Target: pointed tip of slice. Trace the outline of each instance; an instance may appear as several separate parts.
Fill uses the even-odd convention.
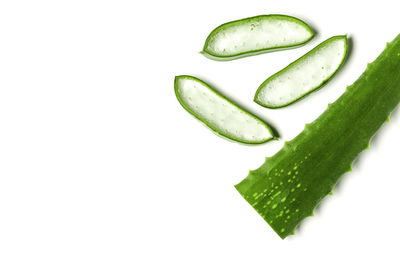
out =
[[[188,78],[191,76],[185,75],[177,75],[174,77],[174,81],[176,82],[184,78]]]

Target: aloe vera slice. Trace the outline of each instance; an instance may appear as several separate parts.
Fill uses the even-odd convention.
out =
[[[191,114],[207,126],[217,134],[227,138],[241,143],[252,144],[257,144],[264,143],[274,138],[272,130],[264,121],[235,104],[223,96],[209,85],[197,78],[191,76],[184,75],[175,77],[175,93],[178,100],[183,107]]]
[[[295,61],[263,82],[258,89],[255,95],[254,101],[259,104],[269,108],[281,108],[299,100],[310,93],[316,90],[326,83],[338,70],[343,63],[347,53],[347,40],[346,36],[334,36],[324,41],[306,54]]]
[[[291,48],[304,44],[313,38],[314,32],[306,23],[299,19],[285,15],[262,15],[243,19],[229,22],[221,25],[216,28],[210,33],[205,42],[202,53],[213,59],[220,60],[229,60],[246,56],[263,53],[270,51]]]
[[[350,171],[353,162],[360,153],[368,147],[371,139],[384,122],[388,121],[391,113],[400,101],[400,35],[398,35],[385,49],[375,61],[369,65],[363,74],[356,80],[354,84],[348,87],[343,95],[333,103],[329,105],[326,111],[312,123],[307,125],[299,135],[289,142],[285,143],[284,147],[271,158],[267,158],[264,164],[250,173],[245,179],[235,186],[238,191],[275,231],[282,238],[294,233],[295,227],[306,217],[312,215],[314,209],[323,198],[332,191],[337,182],[344,173]]]

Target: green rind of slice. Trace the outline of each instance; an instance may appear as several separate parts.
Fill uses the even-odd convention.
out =
[[[400,35],[398,35],[385,49],[375,61],[369,65],[365,71],[345,92],[338,100],[328,106],[327,110],[313,122],[307,125],[299,135],[289,142],[285,143],[284,147],[272,157],[267,159],[263,165],[250,173],[244,180],[235,186],[240,193],[274,230],[282,239],[293,233],[297,225],[305,218],[312,215],[315,208],[325,196],[331,192],[343,174],[351,170],[352,163],[361,152],[369,147],[370,140],[382,125],[389,120],[391,113],[400,101]]]
[[[279,50],[294,48],[304,44],[313,38],[315,34],[309,25],[297,18],[285,15],[271,14],[273,15],[263,15],[247,18],[226,23],[219,26],[212,31],[206,39],[202,53],[209,58],[216,60],[230,60],[252,55]]]
[[[182,107],[217,134],[221,136],[240,143],[251,144],[261,144],[275,138],[270,126],[264,121],[240,107],[225,97],[200,79],[186,75],[175,77],[174,87],[176,96]]]
[[[348,48],[347,36],[335,36],[326,40],[304,55],[264,81],[259,87],[254,98],[255,102],[267,108],[279,108],[287,106],[303,98],[312,92],[320,88],[329,81],[342,65],[346,57]]]

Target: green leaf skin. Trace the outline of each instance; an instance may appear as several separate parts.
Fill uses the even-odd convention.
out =
[[[279,108],[284,107],[296,102],[320,88],[330,80],[342,65],[346,57],[348,48],[347,36],[333,36],[323,42],[301,57],[267,79],[260,85],[253,100],[260,105],[269,108]]]
[[[297,18],[285,15],[272,14],[270,15],[262,15],[229,22],[221,25],[216,28],[210,33],[205,42],[202,54],[211,59],[219,61],[225,61],[268,52],[293,48],[297,47],[306,43],[314,37],[314,32],[305,22]]]
[[[219,93],[209,85],[197,78],[185,75],[175,77],[174,87],[176,96],[183,108],[218,135],[237,142],[247,144],[259,144],[264,143],[275,138],[273,132],[267,123],[249,112],[240,107]]]
[[[244,180],[235,186],[240,193],[274,230],[282,239],[293,233],[296,226],[305,218],[312,215],[314,209],[326,195],[330,193],[342,175],[351,170],[352,163],[361,152],[368,148],[371,139],[383,123],[387,122],[393,109],[397,106],[400,100],[400,35],[398,35],[385,49],[373,63],[369,64],[365,71],[345,92],[338,100],[328,106],[327,110],[311,124],[306,125],[305,129],[290,142],[286,142],[283,148],[272,157],[267,159],[263,165],[250,173]]]

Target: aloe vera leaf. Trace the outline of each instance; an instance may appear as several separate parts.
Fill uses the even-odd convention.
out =
[[[200,79],[186,75],[175,77],[175,94],[182,107],[217,134],[224,137],[241,143],[252,144],[257,144],[264,143],[274,138],[273,132],[267,123],[254,115],[235,104]]]
[[[263,15],[247,18],[226,23],[219,26],[212,31],[206,39],[202,53],[211,59],[220,60],[230,60],[243,57],[273,51],[297,47],[311,40],[314,36],[313,30],[303,21],[294,17],[283,15],[274,15]]]
[[[295,227],[306,217],[312,215],[314,209],[323,198],[332,191],[337,182],[344,173],[350,171],[353,162],[360,153],[368,147],[371,139],[384,122],[388,121],[391,113],[400,101],[400,35],[398,35],[385,49],[375,61],[369,65],[363,74],[350,86],[346,90],[340,98],[328,106],[327,110],[311,124],[306,125],[305,129],[294,139],[285,143],[284,147],[271,158],[267,158],[264,164],[254,171],[250,171],[249,175],[235,187],[248,202],[264,219],[282,239],[294,232]]]
[[[264,81],[259,87],[255,95],[254,101],[262,106],[270,108],[280,108],[291,104],[303,98],[307,95],[323,86],[336,73],[343,63],[347,53],[348,44],[346,36],[335,36],[326,40],[304,55],[280,71],[276,73]]]

